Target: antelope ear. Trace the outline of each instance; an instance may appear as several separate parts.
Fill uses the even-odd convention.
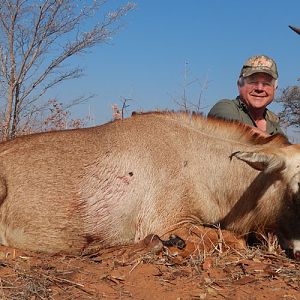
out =
[[[285,161],[276,155],[274,154],[269,154],[258,152],[248,152],[238,151],[231,154],[231,158],[234,157],[245,162],[250,166],[255,169],[260,171],[264,171],[264,173],[268,173],[279,172],[285,169],[286,167]]]

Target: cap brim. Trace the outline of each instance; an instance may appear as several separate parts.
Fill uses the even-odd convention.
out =
[[[245,70],[242,74],[243,77],[247,77],[253,74],[258,73],[264,73],[268,74],[274,78],[275,79],[279,78],[278,77],[272,70],[266,69],[256,68],[258,69],[252,68],[251,69]]]

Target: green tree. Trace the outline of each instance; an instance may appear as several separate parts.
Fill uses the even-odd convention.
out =
[[[128,3],[118,8],[114,11],[106,12],[105,7],[105,0],[87,0],[83,1],[63,0],[1,0],[0,6],[0,109],[3,113],[0,117],[0,128],[3,140],[15,137],[25,118],[27,125],[29,119],[38,111],[42,109],[41,97],[51,88],[66,80],[77,78],[81,76],[83,71],[80,67],[68,68],[63,65],[70,57],[83,53],[95,45],[106,42],[120,29],[120,21],[125,14],[134,9],[134,4]]]

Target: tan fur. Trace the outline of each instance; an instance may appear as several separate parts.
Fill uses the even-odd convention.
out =
[[[289,145],[287,140],[282,136],[266,137],[252,131],[250,127],[241,124],[216,120],[208,120],[200,116],[177,113],[160,112],[137,115],[130,118],[109,123],[98,127],[24,136],[0,145],[0,236],[3,244],[20,248],[54,253],[58,252],[79,253],[86,248],[95,245],[102,247],[137,242],[151,233],[162,235],[182,224],[191,223],[201,224],[205,223],[214,224],[220,223],[224,227],[239,233],[244,233],[259,227],[274,226],[284,203],[284,192],[291,174],[279,173],[263,174],[231,155],[238,151],[262,151],[267,154],[278,155],[288,160],[292,158],[299,161],[300,145]],[[289,155],[285,154],[288,148]]]

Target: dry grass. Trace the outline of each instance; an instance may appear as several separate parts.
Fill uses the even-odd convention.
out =
[[[271,235],[261,237],[262,245],[241,250],[234,249],[228,246],[220,230],[217,239],[210,251],[202,251],[201,247],[197,248],[186,258],[181,255],[181,250],[171,249],[164,247],[162,253],[156,254],[151,251],[136,253],[133,257],[127,254],[131,251],[131,247],[123,247],[106,249],[92,256],[83,257],[51,256],[36,254],[17,255],[13,257],[3,258],[0,265],[0,299],[6,300],[71,299],[101,299],[105,298],[140,299],[134,297],[135,291],[134,286],[138,283],[134,276],[141,279],[145,276],[147,268],[151,267],[154,271],[147,278],[145,290],[145,299],[147,299],[147,290],[157,283],[170,294],[170,285],[174,290],[174,298],[183,284],[186,288],[190,299],[209,299],[213,297],[227,298],[232,296],[233,289],[236,293],[243,291],[251,295],[258,285],[262,289],[270,289],[271,283],[281,284],[283,290],[288,291],[290,298],[300,291],[300,265],[295,261],[288,259],[282,252],[275,237]]]
[[[61,258],[55,257],[51,258],[47,257],[36,257],[34,256],[25,258],[21,256],[5,263],[6,273],[1,275],[0,292],[1,299],[21,300],[34,299],[55,299],[55,295],[66,292],[70,289],[77,289],[87,294],[91,294],[90,292],[85,290],[83,284],[73,281],[72,278],[81,270],[73,266],[73,262],[68,268],[68,258]],[[58,260],[62,261],[63,259],[67,265],[62,265],[61,268],[57,267]]]

